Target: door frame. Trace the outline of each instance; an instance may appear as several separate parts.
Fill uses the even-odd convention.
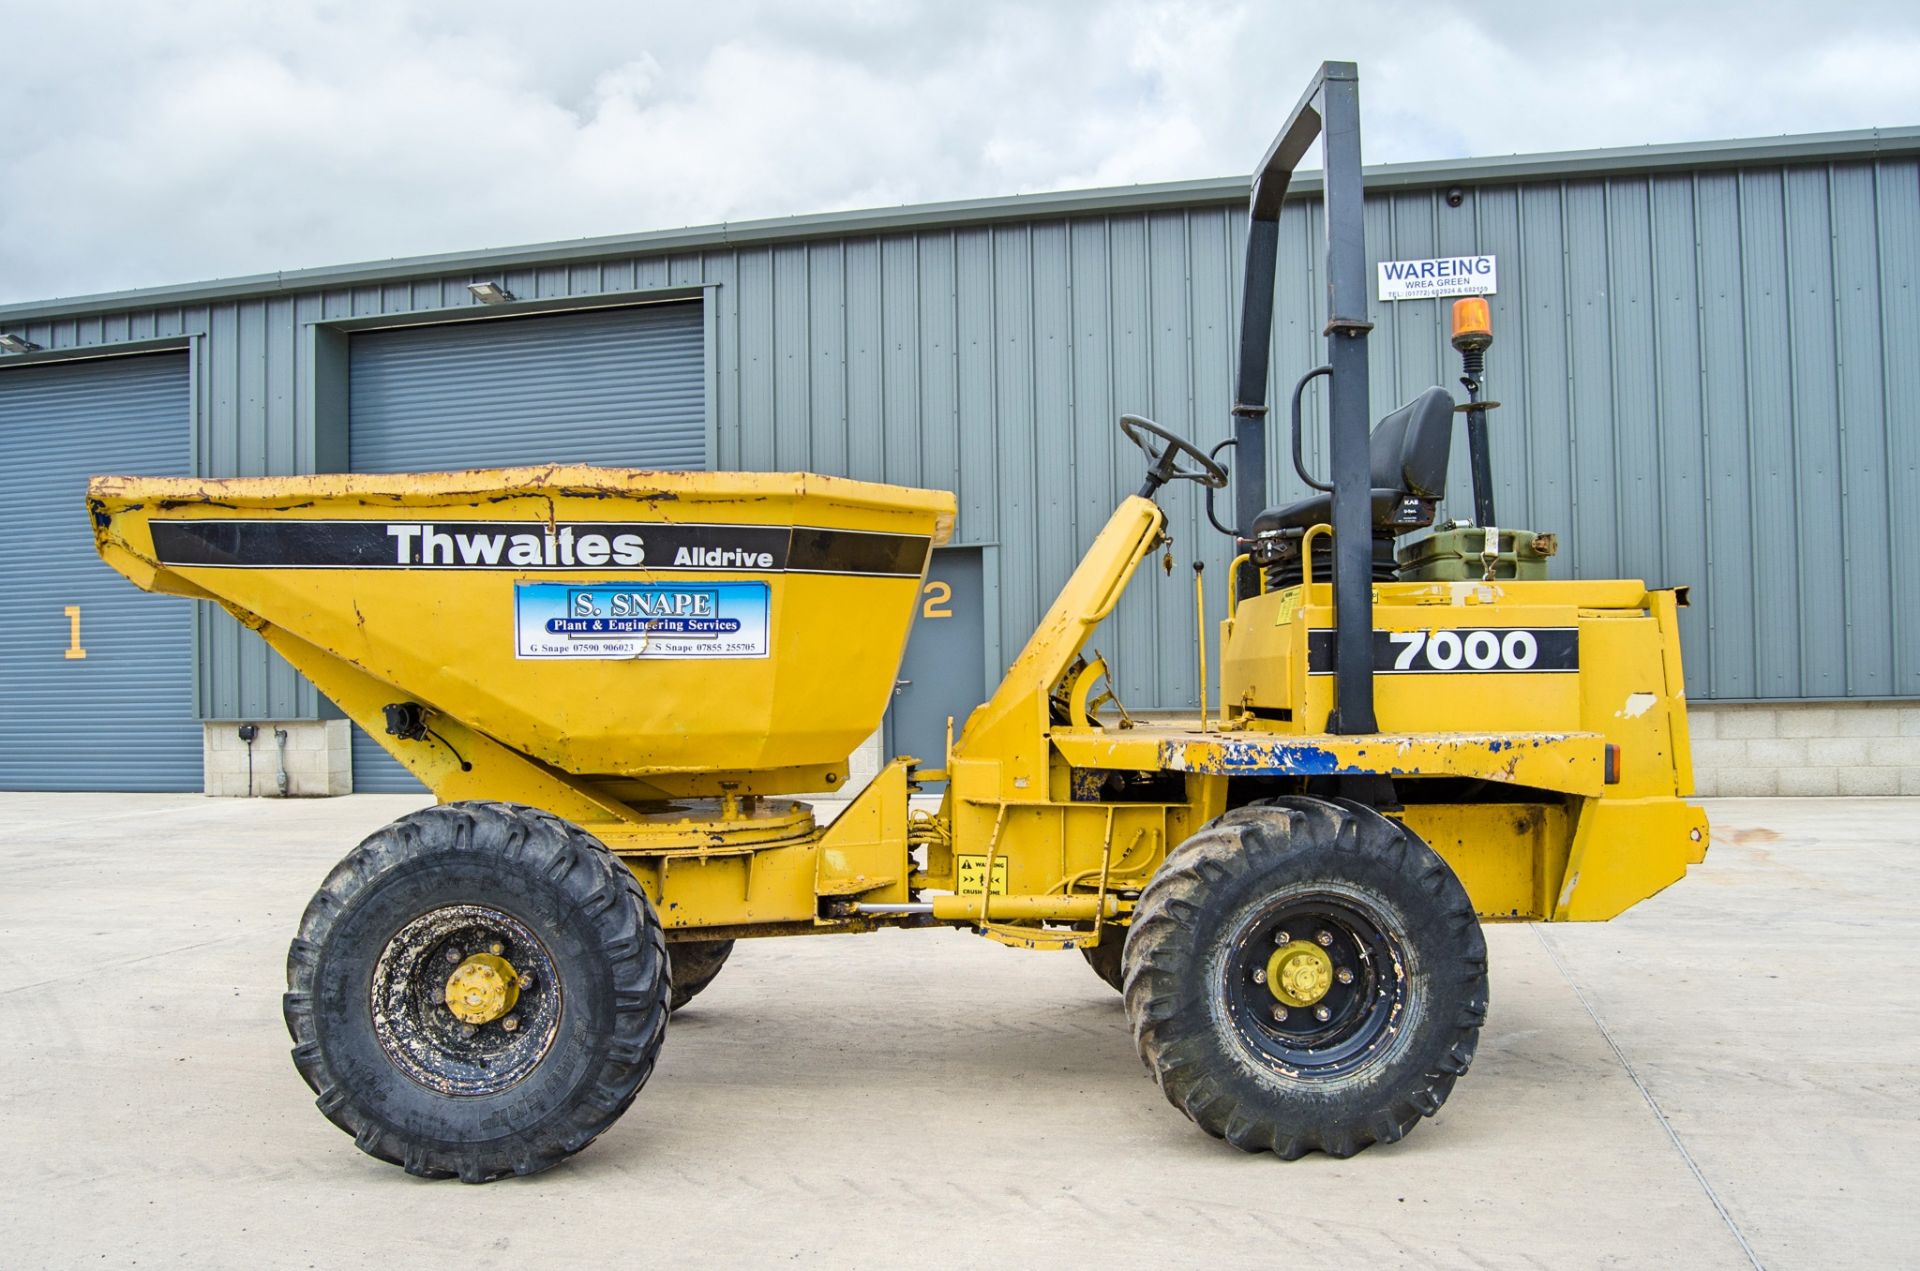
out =
[[[122,340],[72,347],[36,350],[0,360],[0,375],[32,368],[50,368],[96,361],[184,353],[187,384],[187,439],[189,466],[194,477],[204,476],[206,436],[204,379],[206,372],[205,343],[207,332],[204,327],[172,335]],[[208,720],[203,699],[205,630],[210,604],[196,601],[191,607],[189,630],[189,688],[195,723],[203,729]],[[202,788],[205,782],[203,741],[202,756]]]
[[[983,684],[989,697],[1005,674],[1006,665],[1001,655],[1000,611],[998,601],[1000,577],[1000,544],[996,541],[949,542],[931,550],[935,552],[951,550],[978,550],[981,555],[981,620],[983,628]],[[900,752],[896,742],[895,717],[891,697],[882,722],[883,763]],[[955,719],[955,737],[959,736],[966,720]],[[919,603],[916,599],[916,620]]]
[[[0,375],[32,367],[48,367],[92,361],[184,352],[188,385],[187,434],[191,471],[195,477],[204,476],[206,436],[204,423],[205,329],[197,329],[170,336],[135,339],[69,348],[37,350],[24,355],[12,355],[0,362]],[[191,691],[196,719],[205,724],[208,718],[203,697],[205,632],[208,604],[197,603],[193,605],[190,631]]]

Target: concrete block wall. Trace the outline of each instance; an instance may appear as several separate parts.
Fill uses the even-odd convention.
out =
[[[856,793],[878,775],[881,768],[889,757],[884,754],[884,728],[876,730],[849,758],[846,778],[841,787],[843,793]]]
[[[1694,704],[1689,713],[1697,791],[1701,796],[1920,796],[1920,702],[1899,703],[1791,704],[1740,705]]]
[[[249,745],[238,735],[241,721],[206,723],[203,732],[204,793],[215,797],[279,797],[278,778],[282,752],[275,731],[287,732],[283,763],[288,776],[288,797],[340,796],[352,792],[350,726],[346,720],[323,721],[255,721],[257,732],[251,746],[251,788],[249,784]]]

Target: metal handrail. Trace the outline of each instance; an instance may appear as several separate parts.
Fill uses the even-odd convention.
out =
[[[1241,590],[1238,585],[1238,572],[1241,566],[1252,559],[1248,553],[1241,553],[1232,560],[1228,568],[1228,595],[1229,599],[1228,622],[1232,622],[1237,612],[1237,606],[1241,598]],[[1267,580],[1263,569],[1258,576],[1258,594],[1263,595],[1268,591]]]

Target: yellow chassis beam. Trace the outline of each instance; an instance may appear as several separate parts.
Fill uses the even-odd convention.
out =
[[[1055,732],[1052,741],[1063,757],[1074,767],[1176,772],[1231,777],[1293,777],[1367,775],[1475,778],[1587,797],[1599,796],[1604,788],[1605,739],[1596,733],[1478,733],[1377,734],[1361,736],[1202,732],[1195,730],[1142,727],[1117,731]]]

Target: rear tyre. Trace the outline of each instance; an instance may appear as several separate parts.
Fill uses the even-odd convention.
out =
[[[668,945],[671,979],[670,1011],[677,1012],[707,987],[717,976],[733,950],[735,942],[731,940],[677,941]]]
[[[1272,1151],[1289,1161],[1315,1149],[1344,1158],[1375,1142],[1393,1142],[1438,1110],[1471,1062],[1488,1003],[1485,944],[1474,909],[1450,868],[1410,831],[1364,806],[1289,797],[1234,811],[1210,824],[1177,849],[1142,894],[1123,959],[1126,1003],[1139,1052],[1168,1099],[1205,1131],[1246,1151]]]
[[[454,803],[413,813],[374,833],[332,871],[307,909],[290,949],[284,1010],[296,1065],[324,1113],[367,1153],[419,1176],[476,1182],[544,1170],[583,1148],[618,1118],[650,1075],[664,1036],[669,983],[662,929],[630,871],[585,831],[538,809],[499,803]]]
[[[1128,928],[1116,925],[1105,926],[1102,933],[1103,938],[1098,945],[1081,947],[1079,951],[1097,976],[1117,992],[1123,991],[1122,960]]]

